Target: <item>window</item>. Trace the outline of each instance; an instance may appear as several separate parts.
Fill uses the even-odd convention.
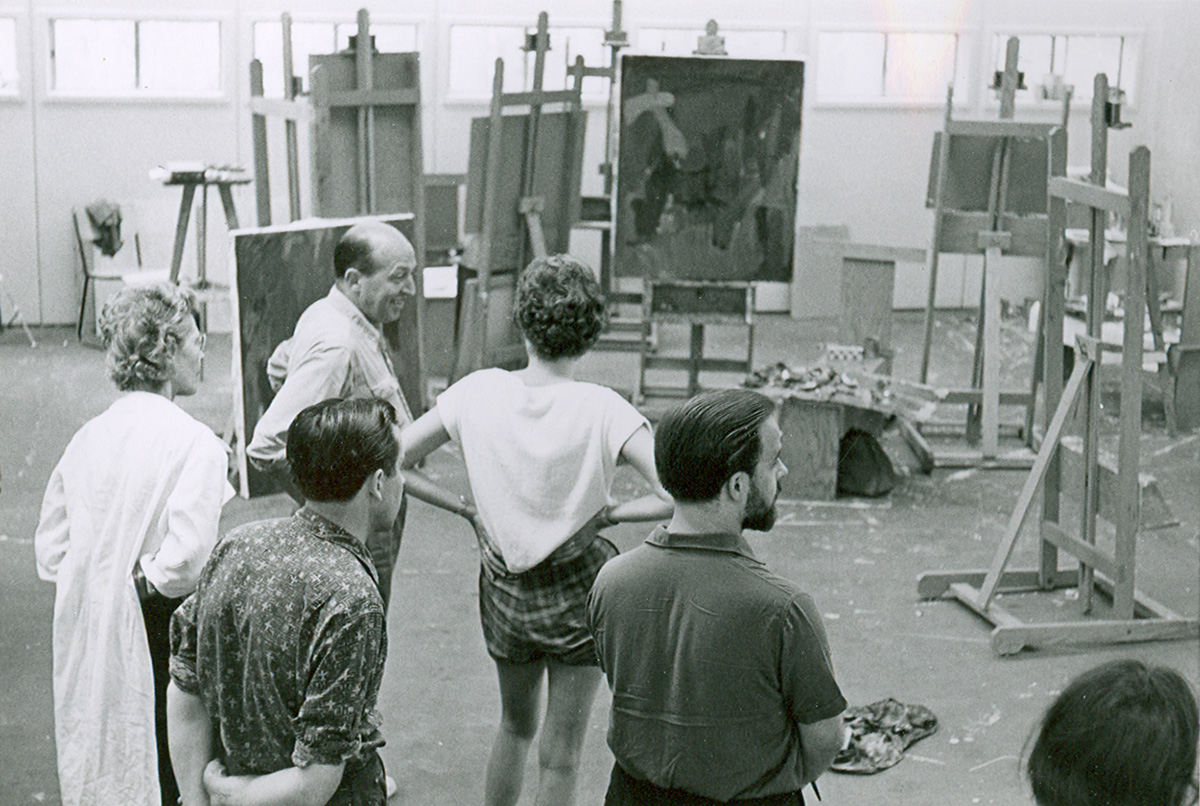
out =
[[[943,102],[947,87],[952,81],[959,104],[966,100],[968,59],[964,41],[957,33],[930,32],[826,31],[818,33],[818,52],[816,86],[817,100],[829,102],[871,102],[876,101]]]
[[[718,36],[723,37],[726,51],[730,56],[742,58],[769,58],[785,55],[786,33],[781,30],[718,30]],[[638,31],[636,37],[638,53],[687,56],[692,54],[697,48],[699,38],[705,34],[703,26],[691,29],[645,28]]]
[[[308,67],[310,56],[335,53],[349,48],[350,37],[357,34],[357,23],[293,22],[291,26],[292,40],[292,72],[302,79],[301,91],[309,91]],[[264,95],[268,97],[283,97],[283,43],[282,22],[257,22],[253,24],[254,56],[262,62],[264,77]],[[387,53],[417,51],[417,26],[412,24],[371,23],[369,29],[377,51]]]
[[[1025,74],[1025,82],[1030,92],[1018,92],[1017,100],[1059,103],[1055,87],[1061,85],[1073,85],[1073,101],[1090,104],[1095,74],[1103,72],[1107,75],[1110,87],[1119,87],[1129,92],[1136,84],[1137,39],[1133,36],[1105,34],[1019,34],[1018,70]],[[992,43],[994,70],[1002,71],[1005,66],[1007,42],[1011,34],[995,34]],[[992,75],[988,74],[988,84],[992,84]]]
[[[19,90],[19,76],[17,68],[16,35],[16,21],[12,18],[0,18],[0,95],[15,95]]]
[[[450,27],[449,76],[449,91],[452,96],[491,97],[496,58],[504,59],[504,92],[517,92],[532,89],[537,55],[523,49],[527,37],[536,33],[536,26],[498,26],[457,24]],[[579,55],[583,56],[585,65],[589,67],[607,66],[610,52],[604,45],[604,29],[599,27],[558,27],[550,26],[550,49],[546,56],[543,77],[543,90],[561,90],[570,86],[567,71]],[[607,82],[589,78],[584,85],[584,96],[605,97],[608,89]]]
[[[72,95],[116,96],[151,95],[217,95],[220,90],[220,23],[215,21],[100,19],[53,19],[51,23],[51,85],[56,93]]]

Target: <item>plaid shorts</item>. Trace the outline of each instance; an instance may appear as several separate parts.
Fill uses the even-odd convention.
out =
[[[488,653],[495,659],[512,663],[528,663],[548,658],[567,665],[596,666],[598,662],[593,639],[587,627],[587,601],[593,582],[604,563],[618,554],[617,548],[605,538],[598,536],[580,554],[566,561],[554,562],[553,557],[520,574],[504,574],[492,572],[485,566],[480,572],[480,613]]]

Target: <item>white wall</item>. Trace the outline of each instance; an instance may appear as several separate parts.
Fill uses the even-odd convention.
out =
[[[275,20],[284,9],[296,19],[352,21],[363,0],[189,0],[186,6],[137,0],[29,0],[23,3],[0,0],[0,16],[16,17],[23,82],[18,98],[0,98],[0,187],[0,272],[28,322],[73,322],[80,280],[69,227],[70,208],[104,197],[131,204],[137,212],[147,263],[169,262],[179,191],[148,180],[146,171],[165,161],[186,159],[251,166],[250,116],[246,104],[253,20]],[[976,88],[992,68],[986,52],[995,29],[1133,31],[1144,34],[1135,108],[1124,111],[1134,128],[1109,134],[1112,178],[1123,181],[1129,149],[1143,142],[1153,149],[1153,195],[1173,197],[1176,229],[1200,228],[1200,103],[1200,63],[1193,54],[1200,32],[1194,3],[1177,0],[927,0],[882,4],[874,0],[765,0],[732,8],[725,0],[660,0],[625,4],[624,28],[702,25],[711,16],[725,28],[784,28],[789,55],[808,58],[809,79],[802,133],[799,216],[804,224],[845,223],[856,241],[926,247],[932,231],[932,215],[924,206],[931,142],[945,114],[941,104],[871,108],[824,106],[812,102],[815,39],[822,28],[866,24],[957,30],[976,39],[971,71]],[[47,97],[48,19],[58,14],[186,16],[221,20],[224,55],[223,95],[217,100],[171,102],[64,100]],[[448,29],[455,22],[533,25],[539,11],[548,10],[552,25],[609,25],[612,7],[608,0],[513,0],[502,5],[482,0],[418,0],[403,7],[368,4],[374,22],[410,22],[418,24],[422,64],[425,171],[457,174],[466,170],[469,119],[486,113],[486,98],[447,100]],[[973,305],[978,295],[978,260],[945,256],[940,270],[939,305]],[[591,105],[583,192],[599,193],[605,107]],[[209,274],[227,280],[224,219],[215,195],[210,201]],[[922,306],[926,284],[923,266],[902,264],[897,279],[897,305]],[[1037,295],[1037,261],[1013,261],[1006,271],[1006,294],[1016,298]],[[1088,110],[1072,109],[1069,131],[1071,165],[1087,165],[1089,150]],[[272,159],[273,215],[278,222],[287,216],[280,134],[274,127]],[[995,103],[975,90],[955,116],[995,118]],[[234,190],[242,223],[254,223],[253,192],[245,186]],[[194,230],[185,253],[184,275],[194,272]],[[1019,113],[1020,119],[1057,119],[1057,112]],[[0,297],[0,313],[11,307]]]

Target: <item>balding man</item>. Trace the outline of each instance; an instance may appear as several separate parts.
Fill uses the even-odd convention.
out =
[[[376,397],[391,403],[402,426],[412,420],[380,327],[399,318],[406,301],[415,294],[416,253],[408,240],[394,228],[381,222],[365,222],[352,226],[339,241],[334,252],[335,282],[328,295],[309,306],[298,320],[292,338],[281,343],[270,358],[267,372],[277,393],[255,428],[246,452],[255,465],[282,482],[298,501],[302,501],[287,475],[286,438],[289,426],[301,409],[330,398]],[[385,605],[389,601],[392,572],[399,547],[406,507],[402,504],[392,532],[372,534],[366,542],[377,571]]]

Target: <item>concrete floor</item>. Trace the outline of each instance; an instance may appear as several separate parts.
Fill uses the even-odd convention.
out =
[[[937,470],[930,476],[912,475],[885,499],[782,503],[775,530],[749,539],[771,568],[802,583],[825,614],[838,680],[852,705],[889,697],[930,707],[940,719],[940,731],[914,746],[901,764],[875,776],[826,775],[820,785],[827,803],[1029,804],[1016,759],[1040,712],[1072,676],[1108,658],[1131,656],[1176,667],[1194,681],[1200,678],[1200,646],[1196,640],[1027,652],[999,659],[989,650],[989,625],[955,602],[917,602],[915,577],[926,570],[988,567],[1026,473],[1019,471]],[[32,539],[45,482],[72,433],[115,399],[99,351],[80,346],[69,328],[35,330],[40,346],[32,350],[19,329],[0,332],[0,602],[0,805],[59,803],[54,757],[49,636],[54,589],[35,578]],[[461,804],[481,801],[483,772],[500,708],[493,669],[484,649],[477,614],[477,552],[471,532],[456,518],[414,501],[399,562],[390,619],[390,653],[380,704],[388,743],[382,757],[400,787],[399,804]],[[1170,440],[1153,401],[1147,399],[1142,471],[1154,475],[1178,525],[1143,532],[1138,543],[1138,585],[1150,596],[1192,618],[1200,609],[1200,434]],[[834,322],[798,323],[781,316],[760,316],[755,343],[756,364],[812,362],[835,330]],[[227,336],[212,339],[204,390],[181,405],[219,431],[227,430],[231,397]],[[967,316],[946,313],[938,319],[934,383],[965,384],[974,326]],[[596,700],[580,778],[579,804],[600,804],[612,761],[604,742],[609,698],[604,689]],[[896,377],[914,379],[919,361],[920,315],[900,314],[895,325]],[[595,353],[583,366],[588,378],[627,388],[637,365],[627,356]],[[1005,323],[1005,373],[1017,386],[1028,382],[1030,337],[1019,327]],[[291,512],[290,500],[276,496],[228,504],[222,527]],[[1079,606],[1068,590],[1007,603],[1032,619],[1072,614]],[[461,465],[451,449],[432,455],[428,469],[454,488],[466,485]],[[611,535],[622,551],[637,545],[649,530],[642,526],[620,526]],[[1034,543],[1026,535],[1019,544],[1013,565],[1032,566]],[[740,337],[734,332],[712,336],[717,349],[737,353]],[[620,476],[622,494],[635,492],[635,478]],[[523,803],[532,803],[532,758]],[[663,333],[663,350],[678,344],[677,334]]]

